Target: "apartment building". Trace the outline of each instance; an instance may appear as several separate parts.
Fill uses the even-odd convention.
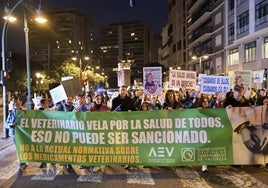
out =
[[[93,49],[92,40],[93,42],[93,29],[91,19],[85,15],[79,12],[75,9],[64,9],[60,10],[56,10],[45,12],[44,13],[48,20],[48,22],[43,26],[35,24],[29,16],[29,32],[30,50],[30,54],[31,62],[41,65],[45,68],[49,68],[53,64],[60,63],[67,59],[71,59],[72,57],[77,56],[75,57],[89,56]]]
[[[110,87],[117,87],[117,73],[118,63],[126,63],[130,64],[131,68],[131,83],[134,83],[134,81],[142,82],[142,67],[154,61],[155,54],[154,53],[156,49],[161,46],[154,47],[159,43],[154,42],[154,35],[152,29],[143,23],[139,21],[130,21],[132,22],[117,23],[109,25],[100,29],[99,39],[98,44],[99,42],[100,54],[97,54],[100,58],[101,67],[105,67],[105,73],[107,74]]]
[[[224,0],[188,0],[186,5],[187,15],[187,64],[188,70],[193,70],[203,74],[216,75],[220,75],[225,73],[225,62],[224,49],[225,33],[224,27],[225,13]]]
[[[186,69],[186,63],[187,65],[186,58],[186,23],[185,25],[186,19],[186,10],[185,1],[173,0],[168,0],[168,20],[161,34],[162,38],[162,47],[159,53],[161,54],[160,57],[160,63],[164,66],[169,68],[180,69]]]
[[[226,27],[225,32],[227,37],[225,43],[226,57],[227,55],[226,62],[227,71],[238,70],[249,70],[256,71],[263,70],[268,68],[268,12],[268,0],[225,0],[226,14]],[[252,82],[254,87],[263,87],[257,85]],[[263,86],[267,88],[267,84]]]

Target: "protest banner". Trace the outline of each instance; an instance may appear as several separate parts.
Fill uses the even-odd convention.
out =
[[[196,73],[195,71],[177,70],[170,70],[169,77],[169,87],[173,89],[185,88],[188,89],[196,89]]]
[[[67,96],[71,96],[72,97],[82,94],[82,89],[81,80],[79,78],[67,79],[65,77],[65,79],[61,81],[61,83],[63,86],[65,90]]]
[[[143,84],[144,88],[143,93],[146,94],[152,94],[161,95],[162,93],[162,67],[143,67]]]
[[[235,83],[236,84],[243,85],[243,86],[245,90],[244,96],[247,98],[249,98],[251,93],[251,80],[252,76],[251,75],[252,71],[250,70],[236,70],[232,71],[229,71],[228,74],[229,78],[230,76],[231,82],[231,88],[234,88]]]
[[[91,165],[124,165],[169,166],[177,166],[200,165],[204,164],[213,165],[254,164],[263,164],[265,160],[265,155],[251,151],[247,147],[242,141],[241,135],[236,133],[234,126],[238,125],[237,116],[232,117],[235,113],[227,113],[225,108],[220,108],[216,109],[199,109],[175,110],[171,112],[163,110],[158,110],[150,112],[138,111],[129,113],[125,112],[92,112],[88,113],[84,112],[36,111],[31,110],[25,111],[17,110],[16,145],[20,162],[47,162],[64,164]],[[244,157],[240,157],[242,153]]]
[[[204,94],[215,94],[216,92],[221,93],[226,93],[230,91],[230,78],[227,76],[219,76],[204,75],[199,78],[200,85],[200,92]]]
[[[67,99],[67,96],[64,88],[63,85],[60,85],[54,88],[49,91],[54,104],[55,104],[62,101]]]

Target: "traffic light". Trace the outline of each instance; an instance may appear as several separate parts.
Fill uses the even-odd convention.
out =
[[[0,84],[5,85],[6,85],[8,77],[9,77],[8,71],[4,70],[1,71],[0,80]]]
[[[5,64],[5,70],[8,70],[6,71],[11,72],[12,66],[12,53],[10,50],[7,54]]]
[[[6,59],[6,63],[5,61],[6,65],[5,63],[6,69],[9,73],[10,72],[12,68],[12,61],[11,57],[7,57]]]

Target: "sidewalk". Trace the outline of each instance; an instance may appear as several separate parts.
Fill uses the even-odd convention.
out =
[[[13,144],[11,139],[10,137],[8,138],[3,138],[3,122],[2,118],[3,114],[2,105],[0,108],[0,114],[1,118],[0,123],[0,151],[9,146],[12,144]]]
[[[6,139],[2,138],[2,137],[1,135],[0,142],[0,153],[1,151],[2,150],[9,146],[13,144],[11,138],[10,137],[8,138],[4,138]]]

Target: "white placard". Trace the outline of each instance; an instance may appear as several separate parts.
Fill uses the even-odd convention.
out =
[[[183,88],[192,89],[196,89],[196,73],[195,71],[177,70],[170,70],[169,77],[169,87],[174,89]]]
[[[61,85],[57,86],[58,87],[52,89],[49,91],[52,98],[54,104],[55,104],[64,100],[67,99],[67,96],[64,88],[63,85]]]
[[[200,78],[200,92],[204,94],[215,94],[216,92],[221,93],[226,93],[230,91],[230,85],[231,85],[230,81],[230,77],[226,76],[216,76],[206,75],[202,75]]]

